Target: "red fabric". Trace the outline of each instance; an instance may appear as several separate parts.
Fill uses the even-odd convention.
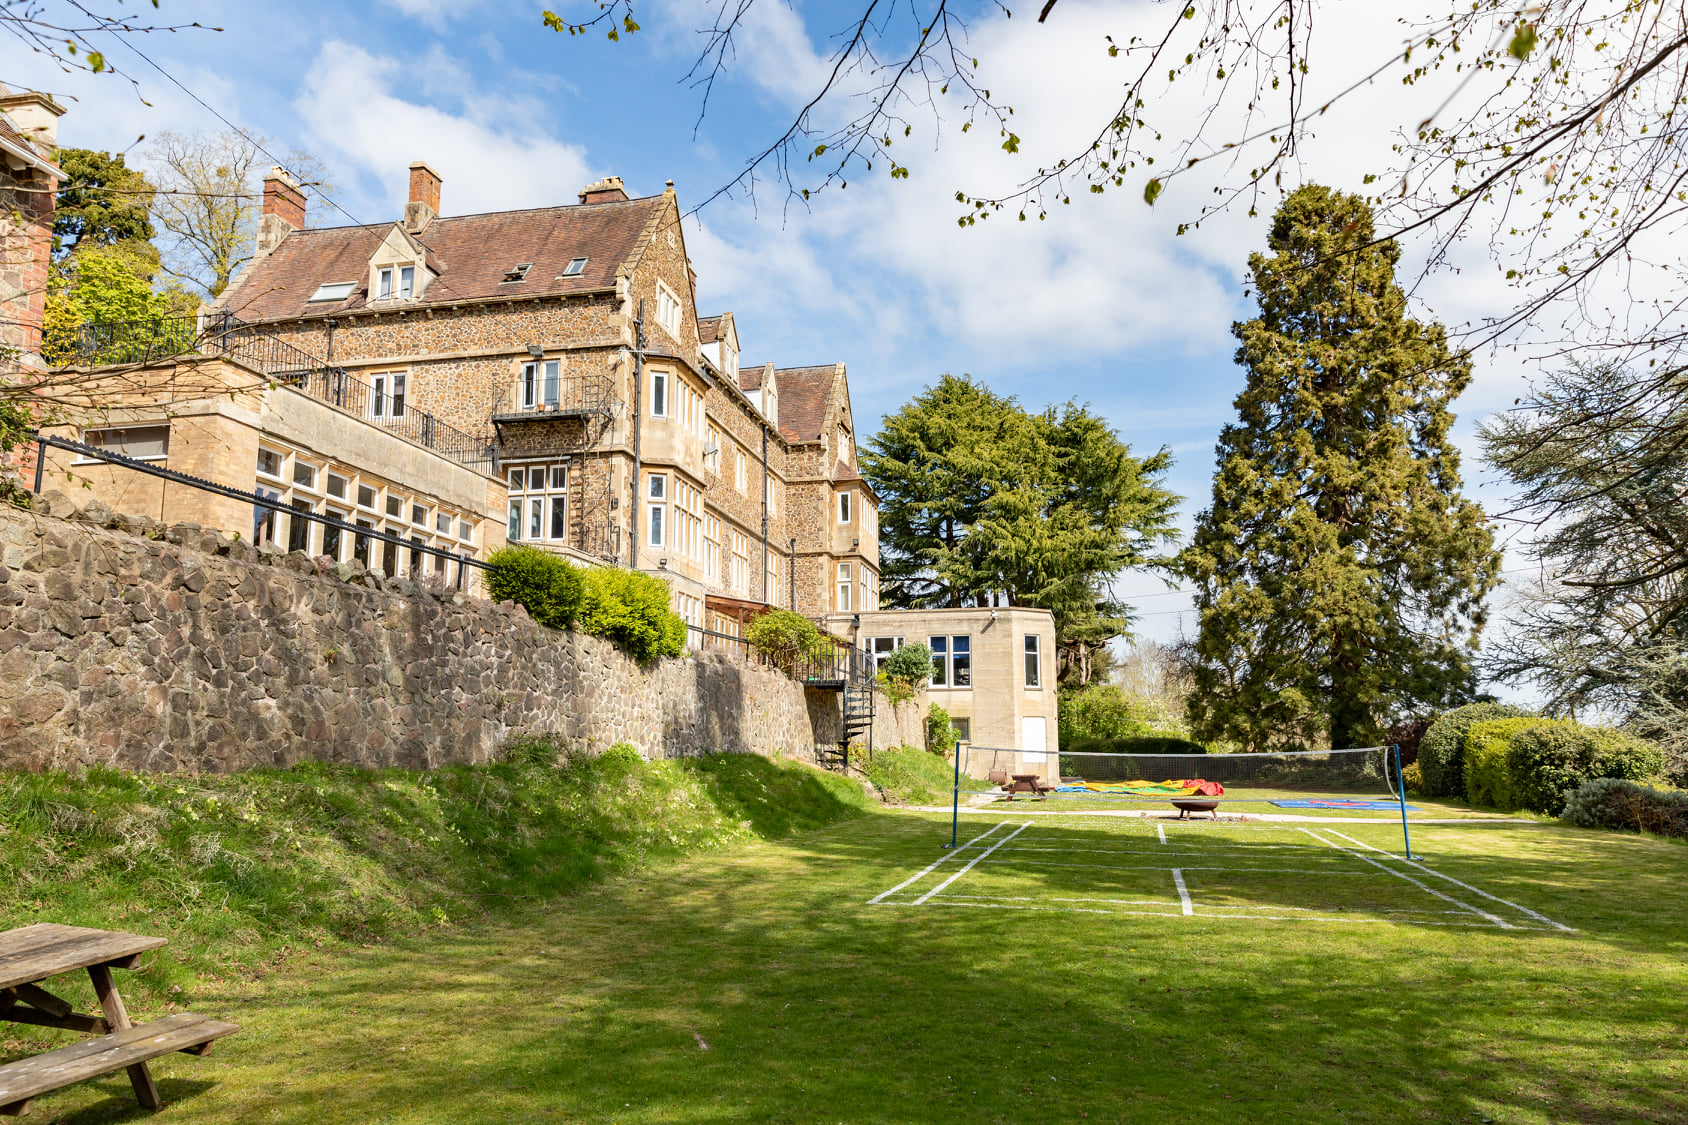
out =
[[[1217,782],[1212,782],[1200,779],[1188,779],[1180,782],[1183,787],[1195,789],[1197,793],[1203,796],[1223,796],[1225,791],[1223,785]]]

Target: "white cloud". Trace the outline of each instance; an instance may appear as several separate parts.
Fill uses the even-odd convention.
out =
[[[479,92],[466,74],[437,49],[424,64],[375,55],[358,46],[332,40],[322,46],[295,103],[314,145],[332,151],[332,163],[364,173],[380,183],[386,216],[359,216],[366,221],[397,217],[407,196],[409,163],[424,159],[444,177],[441,209],[449,215],[572,203],[580,187],[596,178],[581,147],[554,140],[538,128],[535,102]],[[430,76],[420,96],[455,95],[462,109],[455,113],[401,94],[417,86],[417,74]]]

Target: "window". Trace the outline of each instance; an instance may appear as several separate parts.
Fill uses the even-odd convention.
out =
[[[508,271],[503,278],[503,282],[510,283],[525,281],[527,274],[531,270],[533,263],[518,263]]]
[[[288,551],[308,551],[311,537],[311,521],[295,514],[290,521]],[[314,508],[312,503],[305,499],[293,499],[290,506],[297,512],[312,512]]]
[[[357,492],[358,498],[357,502],[360,507],[372,510],[376,507],[376,490],[371,486],[360,484]]]
[[[322,283],[308,300],[312,302],[325,301],[340,301],[349,296],[356,287],[357,282]]]
[[[864,648],[870,655],[876,675],[882,669],[884,664],[891,654],[903,646],[904,641],[902,637],[867,638]]]
[[[1039,637],[1035,635],[1027,635],[1024,639],[1024,652],[1025,686],[1029,688],[1040,687],[1040,656]]]
[[[766,561],[766,573],[764,579],[763,601],[777,605],[779,601],[778,571],[777,558],[769,551]]]
[[[723,341],[721,348],[724,359],[724,373],[736,383],[738,379],[738,352]]]
[[[528,539],[537,540],[542,538],[543,526],[544,498],[540,497],[533,497],[529,501]]]
[[[168,455],[169,425],[150,426],[88,431],[83,436],[84,443],[112,453],[117,453],[138,460],[162,460]],[[79,463],[98,462],[98,458],[80,458]],[[260,469],[262,465],[262,454],[268,451],[260,451]],[[280,474],[278,462],[276,475]]]
[[[259,448],[257,455],[257,472],[261,475],[277,478],[281,478],[283,455],[271,450]]]
[[[383,541],[382,558],[382,570],[388,577],[394,577],[398,575],[398,545],[394,540]]]
[[[412,545],[410,556],[410,569],[413,574],[420,572],[423,566],[424,553],[419,549],[422,545],[422,540],[412,536],[409,541]]]
[[[276,525],[276,510],[266,505],[254,504],[254,528],[253,539],[256,544],[274,540]],[[257,496],[267,499],[279,501],[281,494],[277,491],[259,486],[254,490]]]
[[[327,477],[327,491],[329,495],[341,499],[346,499],[348,479],[331,473]]]
[[[549,409],[555,410],[559,407],[560,387],[560,360],[552,360],[544,362],[543,369],[543,384],[542,388],[544,405]]]
[[[521,393],[521,405],[523,409],[532,409],[538,404],[538,369],[535,363],[525,363],[522,368]]]
[[[558,276],[564,278],[569,278],[581,276],[589,260],[587,257],[578,257],[570,260],[562,272]]]
[[[522,520],[522,501],[518,499],[509,501],[509,509],[507,533],[507,538],[512,541],[517,541],[521,540]]]
[[[746,479],[747,458],[743,450],[735,447],[735,488],[741,493],[745,493],[747,488]]]
[[[523,409],[547,408],[555,410],[558,406],[560,398],[560,360],[551,361],[523,363],[520,387],[521,405]]]
[[[354,559],[368,568],[370,561],[370,538],[360,533],[356,538],[354,545]],[[361,529],[373,529],[373,523],[359,518],[356,525]]]
[[[293,473],[293,481],[296,486],[314,490],[316,485],[317,471],[315,467],[296,458]]]
[[[655,417],[665,417],[667,413],[667,377],[666,373],[658,371],[652,373],[651,398],[651,414]]]
[[[514,492],[524,490],[525,484],[525,469],[518,468],[510,471],[508,485],[508,490]]]
[[[530,468],[528,472],[528,491],[543,491],[545,486],[546,470],[543,466]]]
[[[390,299],[393,294],[393,271],[390,267],[379,270],[378,277],[377,299]]]
[[[441,512],[436,515],[436,531],[440,534],[448,535],[452,532],[453,518],[450,514]]]
[[[458,536],[460,540],[467,543],[472,541],[473,533],[472,525],[466,521],[459,521],[458,530]]]
[[[931,683],[934,687],[971,687],[970,636],[959,636],[940,636],[930,637],[928,643],[933,653],[933,677]]]
[[[735,531],[731,534],[730,589],[741,594],[748,593],[748,539],[743,533]]]
[[[844,613],[852,612],[852,593],[851,564],[847,562],[838,562],[837,567],[837,593],[836,608],[837,612]]]
[[[421,526],[426,526],[428,519],[428,513],[426,507],[421,505],[412,505],[411,523]]]
[[[389,495],[386,500],[385,509],[387,516],[402,519],[405,501],[402,497]]]
[[[720,554],[720,522],[718,517],[711,515],[704,517],[704,573],[706,580],[720,581],[722,577]]]
[[[853,491],[841,491],[838,495],[838,523],[847,524],[851,522]]]
[[[658,305],[657,314],[659,323],[675,340],[679,339],[681,320],[681,306],[679,300],[665,284],[658,282]]]
[[[325,524],[323,529],[322,548],[322,554],[331,558],[337,562],[341,561],[343,538],[342,529],[331,524]],[[337,520],[345,520],[348,513],[330,508],[326,510],[326,515]]]
[[[649,508],[648,525],[649,529],[648,542],[650,546],[663,546],[665,542],[664,532],[665,528],[666,505],[662,503],[666,498],[666,476],[661,474],[653,474],[649,477],[648,488]]]
[[[704,464],[707,469],[718,474],[720,470],[720,461],[721,455],[719,434],[714,425],[709,424],[706,431],[705,446],[703,452]]]
[[[404,414],[406,387],[406,375],[402,373],[382,373],[373,376],[373,389],[371,399],[371,416],[378,418],[389,417],[395,419],[401,418]]]
[[[970,730],[970,718],[952,717],[950,721],[959,742],[971,743]]]
[[[398,298],[408,298],[413,295],[415,271],[413,266],[403,266],[399,270]]]
[[[566,490],[567,470],[564,466],[552,466],[550,473],[550,486],[553,491],[561,491]]]
[[[550,498],[550,510],[551,514],[549,535],[551,539],[558,540],[566,538],[566,497],[559,495]]]

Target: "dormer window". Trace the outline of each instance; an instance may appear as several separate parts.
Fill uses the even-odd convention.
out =
[[[572,258],[565,268],[558,276],[562,278],[570,278],[582,275],[589,259],[585,257]]]
[[[414,293],[415,270],[414,266],[383,267],[378,271],[377,282],[377,299],[409,299]]]
[[[502,282],[509,283],[525,281],[527,274],[532,269],[532,262],[518,264],[508,271],[504,277]]]
[[[349,296],[356,286],[356,282],[323,283],[308,300],[312,302],[343,300]]]

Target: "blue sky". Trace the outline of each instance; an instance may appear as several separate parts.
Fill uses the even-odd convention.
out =
[[[1180,200],[1144,206],[1139,183],[1107,196],[1077,199],[1042,223],[1004,220],[958,229],[955,190],[1001,191],[1096,128],[1085,110],[1118,90],[1125,69],[1107,56],[1104,35],[1140,32],[1145,11],[1160,20],[1164,5],[1062,2],[1045,26],[980,10],[970,41],[998,95],[1016,106],[1022,153],[1009,157],[991,129],[962,136],[944,105],[942,143],[934,145],[933,118],[922,115],[905,154],[913,175],[895,182],[877,171],[804,207],[787,205],[777,188],[711,205],[688,235],[704,314],[734,310],[748,361],[847,363],[862,436],[941,372],[967,372],[1032,407],[1072,399],[1090,403],[1142,452],[1170,445],[1178,461],[1168,483],[1185,497],[1184,524],[1205,504],[1216,437],[1242,384],[1228,325],[1249,312],[1241,282],[1248,252],[1262,244],[1265,220],[1231,215],[1182,240],[1173,236]],[[159,19],[224,27],[138,37],[133,42],[164,70],[239,127],[319,155],[333,173],[344,210],[361,223],[394,219],[403,208],[408,163],[423,158],[443,173],[445,214],[567,203],[588,179],[617,173],[637,195],[657,192],[671,178],[688,206],[738,174],[745,158],[777,135],[812,88],[846,6],[762,0],[701,123],[698,91],[682,83],[711,4],[696,0],[641,5],[642,31],[617,43],[545,30],[538,6],[456,0],[220,5],[163,0]],[[110,46],[109,57],[138,81],[147,106],[121,77],[61,74],[11,41],[0,46],[0,80],[53,92],[72,108],[61,122],[61,144],[146,153],[136,136],[225,126],[124,46]],[[1306,161],[1305,175],[1351,189],[1387,141],[1376,113],[1401,121],[1434,92],[1388,90],[1325,124]],[[1528,368],[1499,353],[1481,358],[1477,381],[1459,405],[1463,445],[1478,417],[1511,403]],[[1424,286],[1432,314],[1456,324],[1497,306],[1489,271],[1470,269]],[[1187,602],[1152,575],[1128,576],[1120,588],[1139,599],[1145,636],[1170,637]],[[1369,41],[1375,5],[1347,4],[1325,27],[1326,45]],[[1471,491],[1493,507],[1503,493],[1466,458]],[[1168,98],[1167,117],[1195,111]]]

